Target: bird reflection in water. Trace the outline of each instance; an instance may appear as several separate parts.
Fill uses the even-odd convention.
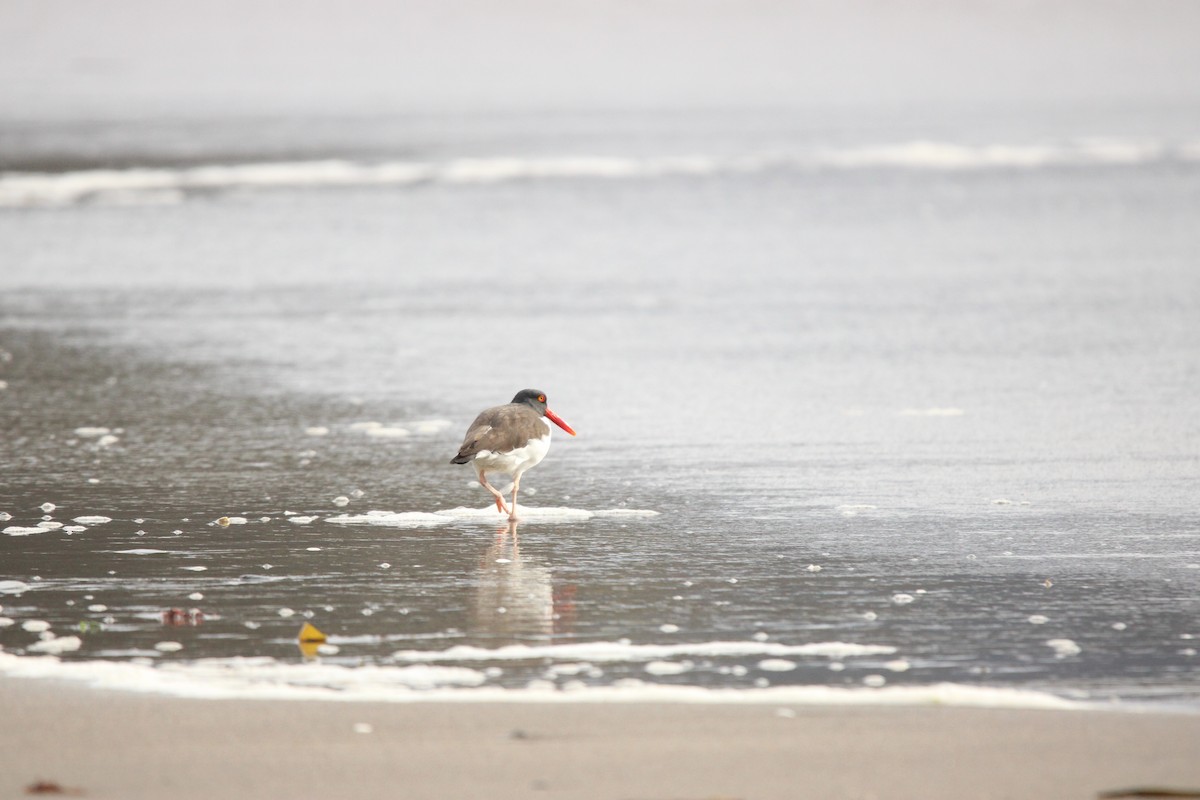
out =
[[[572,631],[575,617],[575,585],[554,586],[550,567],[521,553],[517,521],[510,521],[507,525],[498,529],[494,542],[481,556],[473,600],[470,611],[470,629],[475,635],[485,637],[496,646],[548,639]]]

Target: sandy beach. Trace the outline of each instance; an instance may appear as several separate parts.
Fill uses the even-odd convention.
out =
[[[1101,711],[1044,711],[947,707],[876,707],[656,704],[417,703],[413,704],[206,700],[94,690],[53,681],[0,680],[0,797],[18,797],[39,780],[94,798],[297,798],[301,797],[512,798],[527,797],[672,799],[699,798],[1094,798],[1104,792],[1141,787],[1200,789],[1200,715]]]

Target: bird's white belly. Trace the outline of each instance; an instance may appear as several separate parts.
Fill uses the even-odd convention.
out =
[[[547,455],[552,435],[548,433],[540,439],[532,439],[524,446],[505,453],[482,450],[474,456],[473,464],[479,473],[503,473],[511,476],[520,474],[538,464]]]

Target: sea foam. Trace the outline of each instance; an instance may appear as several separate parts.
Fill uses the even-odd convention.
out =
[[[537,682],[519,690],[484,686],[487,676],[475,669],[426,665],[345,667],[320,663],[288,664],[269,658],[239,658],[178,661],[156,665],[125,662],[74,660],[65,662],[55,656],[18,656],[0,652],[0,675],[12,678],[70,680],[99,688],[209,699],[270,699],[389,702],[633,702],[898,706],[949,706],[1069,710],[1094,708],[1088,703],[1069,700],[1043,692],[944,683],[877,688],[847,688],[820,686],[783,686],[755,689],[708,689],[696,686],[664,685],[629,678],[618,685],[595,687],[575,683],[570,690],[559,689],[550,681]]]
[[[659,660],[684,656],[717,658],[757,656],[779,658],[786,656],[808,656],[841,659],[851,657],[895,654],[896,648],[892,646],[838,642],[822,642],[797,645],[752,641],[744,642],[734,641],[669,644],[636,644],[620,641],[551,645],[510,645],[492,649],[460,645],[441,650],[405,650],[394,653],[392,659],[404,662],[436,662],[517,661],[546,658],[562,660],[600,662],[635,662]]]

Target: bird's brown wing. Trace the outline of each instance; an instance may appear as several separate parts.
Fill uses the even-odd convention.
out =
[[[535,411],[523,404],[507,404],[484,410],[471,424],[456,457],[452,459],[452,463],[467,463],[482,450],[505,453],[522,446],[531,439],[538,439],[549,433],[549,427]]]

